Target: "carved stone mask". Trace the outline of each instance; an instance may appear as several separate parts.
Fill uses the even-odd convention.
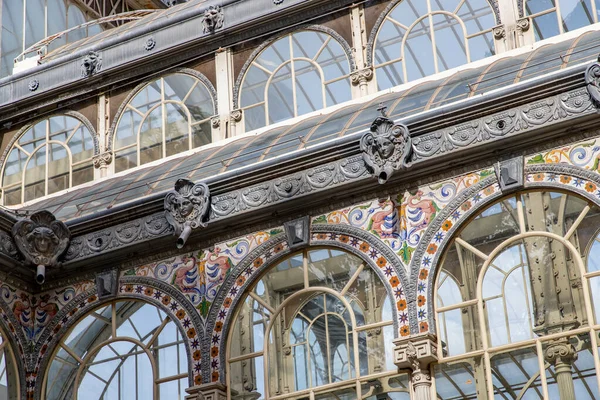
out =
[[[203,227],[206,225],[203,221],[206,215],[208,208],[209,189],[206,184],[202,183],[196,184],[186,179],[179,179],[175,185],[175,190],[171,191],[166,195],[164,204],[165,206],[165,214],[168,221],[175,229],[175,234],[178,235],[183,231],[184,226],[188,225],[192,228]]]
[[[66,250],[70,241],[70,232],[64,223],[55,219],[55,218],[49,211],[41,211],[33,214],[28,218],[23,219],[19,221],[13,226],[12,233],[16,245],[28,264],[35,265],[43,265],[47,267],[53,267],[58,265],[58,259]]]

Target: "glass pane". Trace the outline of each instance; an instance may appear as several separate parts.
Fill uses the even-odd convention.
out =
[[[25,201],[29,201],[41,197],[45,195],[45,185],[46,163],[46,146],[42,146],[39,150],[34,153],[26,166],[24,185],[25,185]]]
[[[268,95],[269,123],[275,123],[295,116],[293,89],[292,77],[292,64],[289,63],[280,68],[274,75],[268,87]]]
[[[481,334],[477,320],[477,306],[468,306],[462,308],[454,309],[437,314],[442,349],[445,356],[453,356],[480,349],[481,347]]]
[[[166,156],[168,156],[182,152],[190,149],[189,136],[189,130],[188,119],[186,111],[182,106],[172,103],[165,104],[166,119],[165,132]]]
[[[403,50],[404,61],[408,80],[415,80],[435,73],[435,65],[433,57],[433,47],[431,39],[431,29],[426,18],[417,23],[408,34]]]
[[[49,149],[48,156],[48,195],[66,189],[71,186],[69,180],[70,178],[70,159],[66,148],[60,145],[52,144]]]
[[[320,109],[324,107],[323,90],[323,84],[320,72],[314,64],[306,61],[294,61],[296,93],[297,115],[301,115]]]
[[[492,373],[496,380],[503,383],[500,385],[495,382],[494,392],[498,395],[508,396],[511,398],[529,398],[542,399],[543,397],[540,378],[539,380],[539,367],[537,355],[535,348],[531,348],[519,349],[514,351],[493,356],[491,360]]]
[[[247,360],[230,363],[230,372],[231,398],[236,400],[255,399],[259,400],[264,398],[264,368],[263,357],[261,356]]]
[[[140,165],[157,160],[163,157],[163,116],[162,107],[159,106],[152,111],[146,118],[141,126],[140,135]]]
[[[446,14],[433,14],[433,22],[435,29],[436,50],[438,66],[438,72],[453,68],[468,62],[467,58],[465,34],[458,20]]]
[[[439,399],[460,399],[477,400],[477,389],[485,394],[485,375],[483,357],[476,357],[464,362],[459,362],[437,365],[434,368],[436,391]],[[482,387],[478,388],[477,383],[478,381]]]

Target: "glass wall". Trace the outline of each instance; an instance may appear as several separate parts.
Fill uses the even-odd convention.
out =
[[[345,399],[409,399],[407,375],[398,374],[393,361],[393,343],[394,335],[392,317],[394,310],[384,287],[376,274],[357,257],[339,250],[322,248],[308,250],[296,254],[268,270],[261,280],[254,284],[238,307],[233,328],[229,335],[227,374],[231,399],[292,398]]]
[[[153,305],[139,301],[116,301],[92,311],[72,328],[60,343],[59,348],[53,356],[46,378],[45,398],[49,400],[78,399],[89,400],[96,399],[183,399],[186,394],[185,389],[189,387],[188,374],[188,359],[183,338],[176,324],[164,312]]]
[[[114,137],[113,146],[115,157],[115,172],[119,172],[210,143],[212,139],[210,118],[216,114],[214,98],[207,86],[196,77],[185,73],[178,73],[169,75],[149,83],[139,90],[127,104],[119,118]]]
[[[598,290],[600,286],[600,272],[596,267],[600,258],[597,227],[600,222],[600,209],[581,198],[567,193],[544,191],[522,193],[500,200],[477,215],[454,239],[446,253],[436,286],[439,365],[435,365],[435,382],[438,399],[600,399],[597,377],[598,364]]]
[[[524,0],[526,15],[530,16],[533,29],[536,41],[544,39],[564,33],[598,22],[598,16],[600,1],[596,0]]]
[[[496,54],[492,29],[496,25],[494,14],[488,0],[403,0],[391,10],[380,27],[374,45],[373,64],[375,68],[378,89],[382,90],[484,58]]]
[[[2,0],[2,24],[0,56],[0,78],[12,74],[15,58],[27,48],[46,37],[84,23],[87,19],[84,12],[73,2],[69,0]],[[64,37],[53,42],[48,50],[56,48],[68,42],[73,42],[87,36],[99,33],[102,29],[96,24],[88,29],[75,30]]]
[[[293,33],[280,38],[261,51],[252,61],[243,78],[240,93],[240,106],[243,110],[246,132],[268,125],[337,104],[351,99],[350,64],[347,53],[336,39],[324,32],[308,30]]]
[[[94,142],[92,133],[84,123],[75,117],[66,115],[59,115],[43,120],[28,128],[13,145],[7,154],[2,170],[2,204],[7,205],[15,205],[51,194],[93,180],[93,167],[92,158],[94,154]]]

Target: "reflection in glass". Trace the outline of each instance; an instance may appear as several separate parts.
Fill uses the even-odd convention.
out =
[[[440,399],[489,398],[484,394],[504,399],[598,399],[598,385],[595,372],[599,362],[593,358],[593,344],[589,334],[594,316],[587,313],[591,307],[597,310],[598,264],[597,227],[600,220],[600,210],[583,198],[567,193],[537,190],[520,193],[496,201],[482,210],[463,227],[447,249],[437,281],[437,321],[440,363],[436,368],[436,390]],[[586,262],[589,275],[584,276]]]
[[[213,98],[208,89],[198,78],[182,73],[178,73],[163,77],[146,85],[129,101],[121,115],[115,131],[114,141],[115,159],[115,171],[118,172],[154,161],[210,143],[212,139],[210,124],[210,119],[215,113]]]
[[[73,391],[77,392],[79,399],[115,399],[156,398],[155,393],[168,393],[168,399],[183,399],[186,394],[185,390],[188,386],[188,361],[183,338],[176,324],[161,310],[150,304],[137,301],[118,301],[97,309],[82,319],[61,342],[58,351],[54,354],[48,372],[45,391],[47,399],[71,399]]]
[[[329,35],[322,32],[308,30],[292,33],[277,40],[265,48],[251,63],[243,78],[240,94],[240,105],[244,112],[245,127],[247,132],[264,126],[318,110],[322,108],[350,100],[351,96],[349,79],[350,67],[348,57],[339,42]]]
[[[536,41],[545,39],[580,28],[594,23],[598,21],[598,15],[597,11],[600,4],[597,0],[525,0],[525,7],[526,14],[530,17],[533,28]],[[594,6],[596,10],[594,14]]]
[[[496,23],[492,9],[487,0],[441,1],[428,0],[405,0],[398,3],[387,16],[384,22],[379,29],[375,43],[373,56],[378,88],[382,90],[462,65],[466,63],[494,55],[495,51],[492,30]]]
[[[61,191],[80,184],[91,181],[93,177],[93,168],[92,159],[95,149],[94,139],[89,129],[78,119],[71,116],[61,115],[52,117],[37,123],[22,134],[9,150],[3,169],[2,176],[3,205],[15,205]]]
[[[314,393],[315,398],[328,398],[337,396],[356,398],[356,378],[364,383],[361,397],[366,398],[388,392],[391,398],[406,399],[407,382],[396,375],[392,348],[394,333],[391,319],[394,309],[387,293],[378,276],[357,257],[343,251],[326,248],[315,248],[292,255],[266,271],[260,280],[254,284],[237,310],[234,326],[229,337],[229,379],[232,399],[263,398],[267,389],[271,396],[284,391],[302,396]],[[372,374],[379,374],[381,385],[372,386]],[[320,389],[323,385],[334,386],[328,389]]]

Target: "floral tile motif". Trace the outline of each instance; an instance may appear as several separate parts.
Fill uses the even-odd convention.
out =
[[[220,358],[219,356],[223,334],[222,330],[225,322],[232,311],[232,304],[236,300],[244,295],[244,285],[263,271],[263,266],[272,258],[277,254],[283,252],[288,249],[288,244],[284,241],[271,248],[253,260],[251,264],[245,269],[235,281],[226,296],[217,314],[217,320],[215,323],[211,337],[210,357],[211,379],[212,382],[218,382],[220,378]]]
[[[233,241],[220,243],[210,250],[203,250],[185,254],[157,262],[141,266],[124,272],[125,276],[132,275],[152,277],[172,285],[184,294],[197,309],[202,318],[206,318],[211,305],[230,270],[242,260],[252,250],[272,237],[284,231],[279,227],[266,231],[257,232]]]
[[[445,238],[453,233],[453,228],[461,223],[469,211],[477,207],[489,197],[500,191],[499,184],[495,183],[482,189],[464,202],[450,213],[450,217],[442,223],[440,229],[432,235],[432,239],[428,244],[421,260],[417,283],[417,317],[420,332],[428,332],[429,328],[428,323],[427,297],[430,271],[434,260],[439,256],[440,247]]]
[[[347,246],[351,246],[361,252],[377,266],[386,279],[384,283],[392,292],[396,303],[399,336],[410,336],[408,307],[404,289],[401,284],[400,279],[392,265],[379,251],[363,240],[349,235],[334,233],[312,233],[311,242],[320,243],[335,241]],[[288,247],[284,242],[256,258],[234,283],[217,314],[217,320],[212,335],[210,352],[211,382],[217,382],[220,378],[220,352],[222,348],[222,329],[232,310],[232,305],[244,296],[244,286],[248,281],[252,281],[255,276],[263,272],[262,266],[275,254],[284,250]]]
[[[413,253],[430,223],[441,210],[454,199],[458,193],[494,173],[493,169],[486,169],[430,185],[421,187],[414,191],[407,191],[392,198],[380,200],[375,200],[317,216],[312,219],[312,224],[347,224],[368,231],[382,239],[400,258],[407,271],[412,257]]]
[[[140,284],[121,284],[119,291],[120,294],[129,295],[134,294],[138,296],[146,297],[155,301],[160,301],[168,312],[170,318],[183,329],[182,333],[188,338],[188,352],[192,357],[192,368],[194,384],[198,385],[202,384],[201,363],[202,354],[201,353],[201,339],[197,330],[192,321],[191,317],[182,306],[178,303],[176,299],[158,289],[148,286]]]
[[[547,152],[535,154],[525,158],[525,164],[556,164],[560,163],[567,164],[586,169],[600,172],[600,138],[597,138],[572,144],[559,148],[553,149]]]

